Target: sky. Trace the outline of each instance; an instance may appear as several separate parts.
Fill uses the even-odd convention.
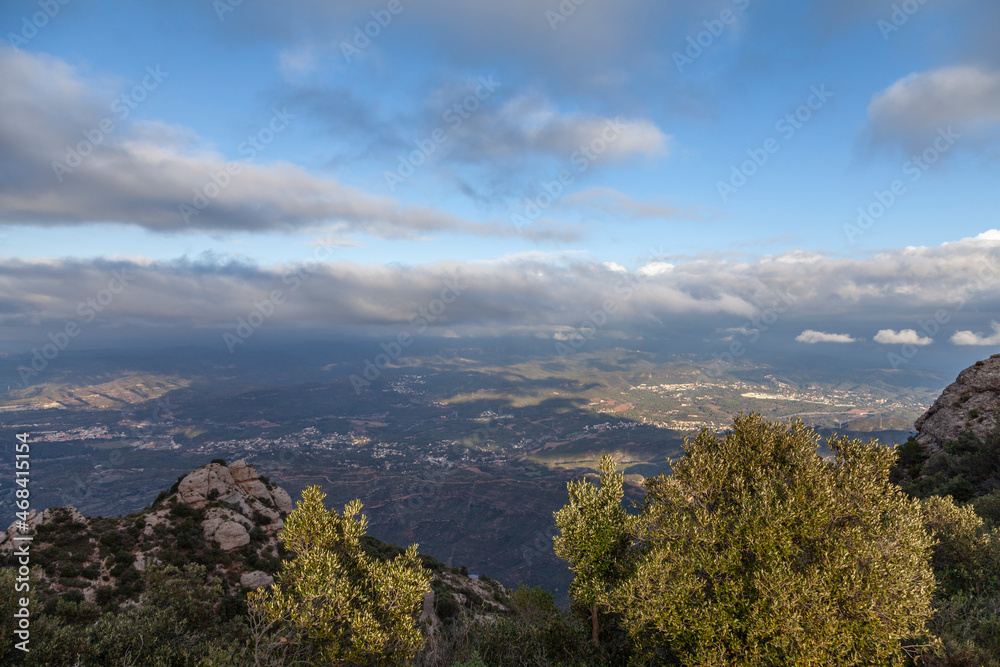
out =
[[[528,335],[543,338],[686,336],[730,355],[765,336],[787,349],[884,349],[887,366],[925,349],[968,348],[983,357],[1000,345],[1000,187],[1000,41],[1000,5],[986,0],[850,0],[792,3],[760,0],[376,0],[369,2],[212,0],[135,3],[106,0],[12,0],[0,6],[0,352],[166,340],[208,340],[237,354],[258,330],[394,333],[423,322],[428,336]]]

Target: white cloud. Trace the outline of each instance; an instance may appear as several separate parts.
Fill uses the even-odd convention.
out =
[[[1000,323],[994,321],[990,323],[993,330],[993,335],[977,334],[970,330],[956,331],[951,338],[951,342],[956,345],[963,346],[989,346],[1000,345]]]
[[[810,344],[823,343],[851,343],[856,342],[856,339],[847,334],[836,334],[807,329],[796,337],[796,341]]]
[[[874,340],[876,343],[887,344],[907,344],[919,346],[924,346],[933,343],[933,339],[928,337],[920,336],[916,330],[912,329],[905,329],[898,331],[891,329],[882,329],[875,335]]]
[[[506,101],[495,111],[483,109],[469,117],[455,132],[461,139],[454,155],[470,161],[486,159],[506,159],[523,160],[526,155],[547,155],[567,162],[571,156],[583,150],[590,152],[588,160],[602,160],[620,161],[639,156],[668,156],[671,138],[650,120],[643,118],[626,118],[562,111],[545,96],[539,93],[525,93]]]
[[[897,81],[873,98],[868,109],[870,128],[876,141],[899,141],[912,150],[927,147],[937,131],[952,126],[963,132],[981,130],[990,125],[1000,123],[1000,72],[991,71],[975,66],[954,66],[911,74]]]
[[[637,272],[640,276],[649,277],[654,276],[672,271],[675,265],[664,262],[655,261],[647,264],[640,268]]]
[[[43,226],[72,225],[113,222],[160,232],[215,231],[296,231],[319,227],[338,234],[365,234],[386,238],[419,238],[432,232],[454,232],[488,236],[569,238],[570,233],[544,224],[521,228],[500,222],[478,223],[429,206],[405,206],[393,197],[372,194],[330,178],[314,176],[297,165],[274,159],[274,150],[265,145],[247,162],[244,151],[235,145],[228,156],[212,150],[192,131],[158,122],[139,124],[118,117],[110,106],[99,104],[96,88],[64,62],[54,58],[0,49],[0,107],[5,115],[0,130],[0,219],[7,223]],[[65,146],[79,146],[82,138],[112,118],[114,129],[102,135],[82,162],[67,173],[54,173],[54,161],[67,162]],[[294,132],[295,116],[279,109],[262,112],[259,126],[277,142],[281,132]],[[162,86],[173,85],[167,71]]]

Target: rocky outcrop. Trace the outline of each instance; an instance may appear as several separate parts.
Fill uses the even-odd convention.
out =
[[[88,519],[71,506],[28,513],[23,524],[16,520],[6,532],[0,532],[0,557],[23,543],[14,538],[21,535],[32,537],[31,552],[39,555],[32,573],[46,582],[57,595],[70,590],[79,590],[87,601],[94,601],[97,589],[135,576],[126,572],[129,567],[141,572],[157,562],[177,564],[178,559],[204,562],[205,556],[219,549],[228,553],[211,570],[222,579],[229,592],[269,585],[274,579],[264,568],[273,573],[280,550],[278,535],[293,504],[287,492],[261,477],[253,465],[241,460],[227,465],[218,461],[200,467],[183,477],[173,488],[160,494],[152,506],[137,514],[109,519]],[[61,561],[68,557],[66,544],[72,544],[73,560]],[[70,585],[67,581],[84,574]]]
[[[955,382],[948,386],[930,408],[914,423],[918,433],[916,440],[930,452],[940,451],[945,443],[958,437],[961,432],[968,430],[981,438],[997,427],[997,414],[1000,409],[1000,353],[967,368],[961,372]]]
[[[274,581],[274,577],[262,571],[256,571],[248,572],[241,575],[240,580],[241,587],[252,589],[271,585]]]
[[[49,508],[39,512],[31,510],[26,517],[27,531],[22,525],[19,530],[17,521],[11,524],[5,532],[0,533],[0,551],[11,550],[15,548],[14,536],[34,533],[38,526],[51,524],[56,517],[86,526],[89,520],[73,507],[67,508]]]
[[[291,497],[281,488],[264,482],[254,466],[240,459],[230,464],[212,463],[197,469],[182,479],[177,486],[177,501],[194,509],[198,509],[215,504],[227,504],[233,508],[221,510],[212,506],[204,523],[205,537],[216,540],[223,549],[230,550],[244,546],[249,540],[248,531],[263,518],[265,529],[270,535],[276,534],[283,526],[283,517],[292,511]],[[225,526],[226,522],[238,524],[238,526]]]

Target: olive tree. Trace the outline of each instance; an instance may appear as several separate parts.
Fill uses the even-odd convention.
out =
[[[932,538],[924,528],[921,507],[888,480],[896,453],[877,443],[843,438],[827,440],[834,457],[828,460],[818,455],[819,436],[799,422],[771,423],[754,414],[735,417],[731,430],[721,434],[706,430],[685,443],[683,458],[672,463],[672,475],[647,479],[642,519],[636,527],[638,563],[629,581],[618,590],[615,603],[641,657],[651,664],[717,665],[902,664],[907,639],[924,635],[935,581],[930,564]]]
[[[622,506],[624,476],[616,468],[613,457],[606,455],[601,459],[600,485],[596,486],[586,480],[575,480],[568,482],[569,503],[554,514],[561,534],[553,538],[555,553],[561,558],[568,561],[575,576],[570,588],[570,596],[577,602],[589,608],[591,617],[591,642],[598,645],[601,626],[600,613],[609,607],[611,594],[626,579],[628,568],[628,550],[632,540],[631,534],[635,518],[626,513]]]
[[[423,567],[414,544],[391,561],[375,559],[365,553],[360,541],[367,529],[367,518],[360,514],[362,503],[356,500],[346,505],[342,515],[324,506],[325,495],[317,485],[303,491],[303,498],[286,520],[281,539],[295,558],[285,562],[273,585],[250,593],[248,604],[251,612],[261,614],[280,631],[279,643],[310,647],[325,664],[395,665],[408,663],[424,641],[418,622],[424,593],[428,592],[431,574]]]

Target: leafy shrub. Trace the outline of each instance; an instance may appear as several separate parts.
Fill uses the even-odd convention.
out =
[[[95,602],[102,607],[107,608],[115,602],[117,598],[117,592],[114,587],[108,586],[100,586],[95,591]]]
[[[973,504],[975,510],[977,514],[991,525],[996,527],[1000,527],[1000,489],[987,495],[977,498]]]
[[[453,594],[447,590],[435,591],[435,595],[434,604],[435,612],[442,621],[447,621],[453,619],[458,616],[461,609]]]
[[[835,457],[828,461],[818,454],[819,436],[799,421],[773,424],[754,414],[735,417],[731,430],[721,435],[706,429],[685,444],[683,458],[671,462],[672,475],[647,478],[644,511],[634,530],[636,567],[625,583],[612,592],[613,610],[621,615],[641,661],[663,663],[672,658],[687,664],[761,665],[766,664],[884,664],[902,660],[901,642],[923,634],[930,616],[934,578],[930,562],[931,544],[919,507],[888,480],[896,454],[879,444],[840,437],[826,440]]]
[[[180,518],[187,518],[195,516],[197,510],[183,503],[175,503],[170,509],[169,513],[171,517]]]

